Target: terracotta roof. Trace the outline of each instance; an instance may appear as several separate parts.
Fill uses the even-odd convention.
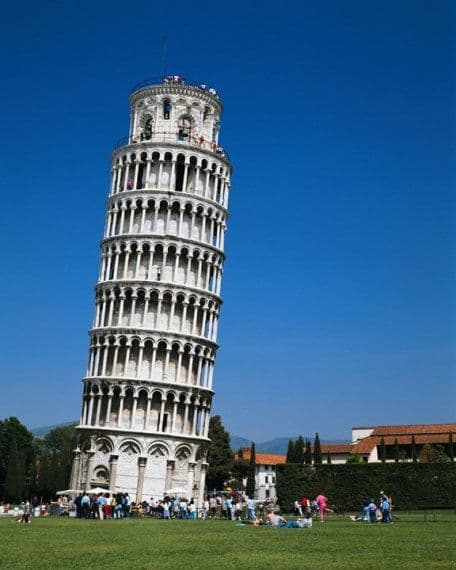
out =
[[[381,443],[381,436],[373,436],[373,435],[365,438],[354,444],[353,449],[353,453],[370,453],[375,447]],[[424,434],[423,435],[417,434],[415,436],[415,440],[416,444],[423,444],[427,443],[432,444],[444,444],[448,443],[449,434],[448,433]],[[396,438],[399,445],[410,445],[412,441],[412,435],[400,435],[396,436],[384,436],[385,445],[390,446],[394,445]]]
[[[354,444],[352,452],[361,454],[362,453],[370,453],[376,446],[380,442],[380,438],[370,436],[365,438]]]
[[[286,461],[286,456],[278,454],[271,454],[255,453],[255,465],[271,465],[284,464]],[[242,450],[244,459],[249,460],[250,458],[250,454],[251,448],[243,448]],[[239,454],[235,453],[234,455],[236,459]]]
[[[354,427],[351,429],[370,429],[374,430],[372,436],[402,435],[423,434],[436,434],[453,432],[456,433],[456,423],[442,423],[438,424],[422,424],[379,426]]]

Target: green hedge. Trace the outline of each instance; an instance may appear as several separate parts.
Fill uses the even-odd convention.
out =
[[[394,507],[402,509],[437,508],[456,507],[456,463],[433,464],[409,463],[351,464],[306,466],[295,464],[283,464],[277,466],[277,497],[283,510],[291,510],[294,501],[304,496],[312,499],[321,492],[328,497],[330,503],[346,510],[359,510],[363,500],[371,498],[377,499],[381,490],[392,496]]]

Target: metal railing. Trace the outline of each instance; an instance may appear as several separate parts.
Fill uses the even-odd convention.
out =
[[[212,142],[206,140],[202,137],[184,136],[178,132],[154,132],[150,134],[145,134],[125,136],[119,139],[114,146],[114,151],[119,148],[133,144],[148,143],[168,143],[180,145],[189,145],[199,149],[210,151],[219,157],[230,161],[229,155],[224,148]]]
[[[213,88],[208,86],[202,82],[184,78],[185,77],[174,75],[167,75],[165,76],[158,76],[146,79],[136,84],[131,90],[131,94],[140,89],[145,87],[162,85],[179,86],[188,86],[197,88],[214,96],[220,100],[220,94]]]

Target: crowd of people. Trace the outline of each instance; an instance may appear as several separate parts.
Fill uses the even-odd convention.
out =
[[[274,500],[267,503],[260,503],[239,492],[235,493],[213,494],[205,496],[201,508],[197,508],[194,498],[164,496],[163,498],[153,498],[145,499],[138,503],[132,501],[128,493],[119,493],[111,496],[108,492],[104,493],[92,494],[87,492],[78,494],[74,500],[67,497],[59,497],[56,514],[63,515],[76,511],[77,518],[116,519],[135,517],[149,517],[165,519],[177,518],[193,520],[197,518],[206,519],[224,519],[241,521],[246,519],[252,521],[256,520],[256,511],[258,507],[263,511],[274,506]]]
[[[321,493],[316,496],[315,500],[310,500],[309,498],[305,497],[295,500],[294,505],[294,509],[295,515],[300,517],[315,516],[318,514],[320,522],[324,522],[324,517],[327,512],[331,513],[334,511],[328,507],[328,500],[326,496]]]
[[[352,516],[350,517],[353,522],[367,522],[374,524],[378,522],[386,524],[389,524],[393,522],[392,511],[392,499],[382,490],[377,501],[372,498],[364,500],[362,504],[362,510],[359,516]]]
[[[172,519],[193,520],[197,518],[210,520],[223,519],[237,521],[241,526],[248,525],[259,526],[264,525],[280,528],[311,528],[313,519],[319,519],[323,524],[326,513],[335,512],[328,507],[328,498],[321,492],[313,500],[303,497],[294,501],[294,517],[288,520],[283,517],[274,499],[263,502],[250,498],[243,492],[236,491],[231,493],[224,492],[205,495],[202,506],[198,509],[194,498],[164,496],[163,498],[150,497],[139,502],[132,501],[128,492],[113,494],[106,492],[92,493],[88,492],[80,493],[74,498],[65,495],[48,504],[42,502],[36,497],[28,501],[23,501],[17,506],[0,503],[0,514],[12,514],[18,522],[30,523],[34,516],[65,515],[82,519],[124,519],[132,517],[149,517],[167,520]],[[372,498],[363,501],[360,516],[353,515],[349,518],[354,522],[385,523],[392,523],[392,498],[382,490],[377,501]]]

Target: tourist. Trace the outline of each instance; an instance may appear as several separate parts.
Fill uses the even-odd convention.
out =
[[[163,519],[168,520],[170,519],[170,506],[168,500],[165,499],[163,503],[162,502],[163,510]]]
[[[282,527],[287,525],[287,521],[278,513],[274,513],[273,511],[269,511],[267,515],[266,516],[267,523],[272,526],[278,528]]]
[[[174,518],[178,518],[179,516],[180,507],[179,506],[179,499],[178,501],[177,497],[174,497],[171,502],[172,504],[172,515]]]
[[[188,508],[189,514],[189,519],[191,520],[195,520],[196,518],[196,506],[194,502],[193,498],[191,498]]]
[[[299,521],[300,520],[298,520],[300,528],[312,528],[313,521],[311,513],[309,509],[306,513],[304,518]]]
[[[117,503],[116,499],[114,495],[113,494],[110,500],[110,518],[114,519],[115,517],[115,510]]]
[[[77,518],[81,518],[82,516],[82,508],[81,503],[82,499],[82,495],[80,492],[76,497],[74,503],[75,501],[76,511],[76,516]]]
[[[392,499],[391,495],[388,494],[381,490],[380,494],[380,498],[379,502],[381,505],[382,500],[384,497],[388,500],[389,504],[388,521],[388,522],[392,523],[393,522],[392,515],[393,506]]]
[[[302,516],[302,512],[300,502],[297,500],[295,500],[294,503],[294,512],[296,516]]]
[[[98,519],[102,521],[105,517],[105,507],[107,506],[108,502],[107,498],[101,493],[98,496],[97,500],[98,512]]]
[[[97,495],[92,494],[90,497],[90,514],[89,518],[96,519],[98,516],[98,499]]]
[[[114,517],[115,519],[119,519],[123,518],[124,514],[123,496],[122,494],[118,494],[116,498],[116,504],[114,510]]]
[[[390,523],[390,504],[387,496],[383,496],[380,506],[382,513],[382,517],[381,522],[384,523]]]
[[[255,520],[255,512],[256,502],[254,498],[248,498],[247,502],[248,518],[250,520]]]
[[[25,524],[29,524],[31,523],[31,519],[30,508],[28,508],[26,507],[22,513],[22,514],[18,522],[24,523]]]
[[[122,504],[124,513],[124,517],[130,517],[131,511],[131,500],[128,493],[126,493],[123,495],[123,500]]]
[[[181,498],[179,502],[179,506],[180,516],[181,519],[187,519],[187,503],[185,499],[183,498]]]
[[[227,518],[227,507],[226,503],[225,498],[221,498],[220,501],[221,501],[220,505],[221,511],[221,518]]]
[[[150,511],[152,516],[154,516],[156,515],[157,507],[158,505],[156,500],[152,497],[151,497],[149,505],[150,505]]]
[[[226,495],[225,501],[224,502],[226,510],[226,516],[228,519],[232,519],[232,499],[230,495]]]
[[[81,499],[82,515],[83,518],[89,518],[90,516],[90,507],[91,503],[90,498],[86,492]]]
[[[369,519],[370,523],[375,523],[376,521],[376,516],[377,506],[374,501],[375,500],[371,498],[369,502],[368,509],[369,515]]]
[[[321,493],[316,497],[315,502],[317,504],[319,512],[320,522],[323,523],[324,521],[324,513],[330,510],[327,507],[327,503],[328,499]]]
[[[217,501],[216,497],[212,496],[209,499],[210,518],[214,519],[216,518],[217,510]]]
[[[310,501],[307,497],[303,497],[301,500],[301,511],[304,516],[307,512],[309,512],[311,513],[311,505]]]

